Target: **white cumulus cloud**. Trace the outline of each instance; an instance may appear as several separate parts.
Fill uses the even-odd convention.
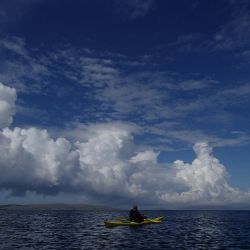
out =
[[[16,90],[13,88],[8,87],[4,85],[0,82],[0,128],[3,128],[11,124],[12,122],[12,118],[15,113],[15,108],[16,94]]]
[[[136,201],[141,204],[151,204],[163,206],[170,205],[180,206],[189,205],[225,204],[242,203],[250,203],[250,193],[242,191],[229,185],[226,169],[212,153],[212,148],[205,142],[196,143],[193,148],[197,156],[191,164],[178,160],[170,164],[160,164],[157,159],[159,153],[149,149],[141,151],[135,143],[133,135],[136,131],[133,126],[120,123],[78,125],[77,131],[73,131],[74,136],[53,138],[47,131],[36,128],[7,128],[6,125],[10,124],[13,113],[16,96],[15,90],[0,84],[0,99],[5,103],[5,111],[1,113],[3,128],[0,132],[0,190],[16,196],[24,196],[29,193],[43,195],[57,196],[63,193],[67,194],[88,196],[92,200],[99,200],[116,204],[125,204]],[[64,136],[70,135],[68,131]]]

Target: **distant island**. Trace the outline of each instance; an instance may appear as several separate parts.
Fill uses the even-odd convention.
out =
[[[101,211],[128,210],[124,208],[110,207],[102,205],[80,204],[55,203],[46,203],[42,204],[0,204],[0,211],[3,210],[71,210],[94,211]],[[192,205],[180,207],[175,207],[171,206],[165,207],[149,208],[145,208],[139,209],[144,211],[153,210],[167,210],[202,210],[211,210],[209,211],[216,210],[250,210],[250,205],[248,204],[235,204],[233,205]]]
[[[0,205],[0,210],[84,210],[88,211],[89,210],[93,211],[108,210],[114,210],[113,208],[99,205],[79,204],[69,204],[57,203],[54,203],[50,204],[27,204],[23,205],[17,204],[10,204]]]

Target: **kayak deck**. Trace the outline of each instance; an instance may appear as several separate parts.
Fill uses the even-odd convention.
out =
[[[135,222],[127,220],[122,220],[108,221],[110,220],[104,221],[105,226],[109,227],[120,226],[139,226],[149,224],[157,224],[162,222],[163,218],[164,217],[158,217],[154,218],[149,218],[145,219],[141,222]]]

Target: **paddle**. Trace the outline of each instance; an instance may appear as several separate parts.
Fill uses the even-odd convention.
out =
[[[122,221],[126,221],[130,219],[127,218],[122,216],[121,217],[117,217],[116,220]]]

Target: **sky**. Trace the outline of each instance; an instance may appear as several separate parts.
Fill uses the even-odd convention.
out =
[[[230,208],[250,208],[250,73],[250,3],[246,0],[175,0],[1,0],[0,6],[0,204],[13,203],[47,203],[54,202],[103,204],[121,208],[137,204],[143,207],[168,209],[207,206],[222,206]]]

